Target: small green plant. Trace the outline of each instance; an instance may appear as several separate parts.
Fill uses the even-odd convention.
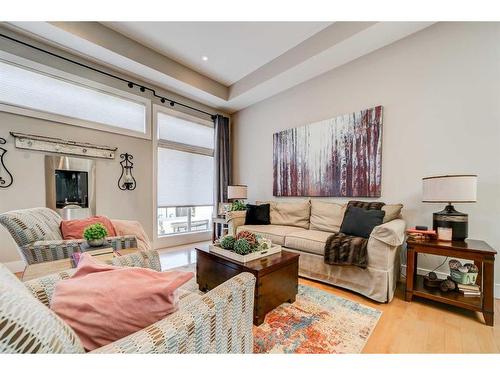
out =
[[[83,233],[83,237],[88,241],[103,239],[103,238],[107,237],[108,233],[105,227],[100,223],[96,223],[86,227]]]
[[[241,201],[237,200],[233,202],[231,206],[231,211],[245,211],[246,209],[246,205]]]
[[[246,255],[252,252],[252,248],[248,241],[245,239],[238,239],[240,240],[236,240],[234,244],[234,252],[241,255]]]
[[[220,246],[224,249],[229,250],[233,250],[234,244],[236,240],[234,237],[235,236],[227,235],[220,241]]]

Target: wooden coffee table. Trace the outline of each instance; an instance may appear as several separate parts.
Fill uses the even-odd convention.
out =
[[[294,303],[298,288],[298,264],[299,254],[285,251],[245,263],[241,263],[211,252],[207,247],[196,247],[197,255],[197,282],[201,291],[207,291],[214,288],[242,272],[251,272],[256,278],[254,309],[254,324],[259,325],[263,322],[266,314],[284,302]]]

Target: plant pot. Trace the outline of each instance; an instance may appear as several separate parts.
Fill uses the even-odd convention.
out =
[[[88,240],[87,243],[92,247],[98,247],[103,245],[105,241],[105,238],[100,238],[102,239]]]

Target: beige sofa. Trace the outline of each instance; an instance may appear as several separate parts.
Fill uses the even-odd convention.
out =
[[[258,203],[271,203],[270,216],[271,225],[245,225],[245,211],[229,212],[227,216],[230,234],[235,234],[243,230],[249,231],[271,239],[275,243],[280,245],[286,250],[299,253],[299,275],[308,278],[324,282],[352,290],[380,302],[390,302],[393,298],[400,272],[400,260],[399,251],[404,240],[405,224],[400,215],[402,205],[387,205],[383,207],[386,212],[383,224],[374,228],[368,242],[368,267],[364,269],[354,266],[337,266],[324,263],[324,249],[327,238],[334,232],[339,232],[347,204],[313,199],[293,202],[259,202]]]

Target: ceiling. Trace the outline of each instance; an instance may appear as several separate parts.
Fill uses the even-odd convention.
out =
[[[397,41],[430,26],[434,22],[104,22],[2,22],[3,30],[28,36],[125,73],[195,101],[231,114]],[[205,62],[203,56],[209,57]]]
[[[104,25],[168,57],[227,86],[232,84],[310,37],[329,25],[331,22],[105,22]],[[206,61],[202,60],[203,56],[209,57]]]

